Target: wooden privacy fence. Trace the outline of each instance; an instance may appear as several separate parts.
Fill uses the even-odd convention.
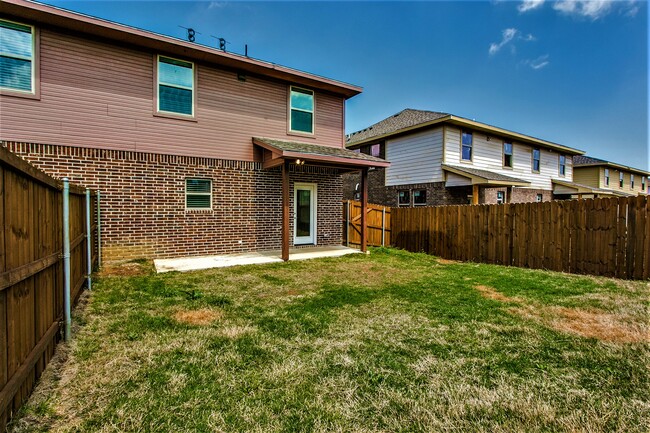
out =
[[[28,397],[36,381],[53,355],[56,343],[61,339],[60,326],[63,317],[63,221],[62,208],[63,200],[62,183],[42,173],[4,148],[0,147],[0,380],[0,431],[4,431],[6,423],[11,415]],[[70,261],[71,300],[77,299],[87,278],[87,241],[91,242],[92,264],[97,262],[97,238],[94,234],[87,238],[86,211],[86,191],[71,185],[69,199]],[[96,200],[92,200],[91,229],[96,235]]]
[[[379,205],[367,204],[367,246],[386,246],[390,245],[391,237],[391,208],[386,207]],[[356,201],[348,200],[343,202],[343,244],[352,247],[360,247],[361,241],[361,201]]]
[[[416,252],[424,252],[448,259],[498,264],[631,279],[650,279],[650,201],[647,196],[626,198],[609,198],[533,203],[469,206],[451,206],[416,208],[396,208],[392,210],[392,234],[393,246]]]

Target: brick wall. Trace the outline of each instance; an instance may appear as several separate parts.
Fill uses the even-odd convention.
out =
[[[4,146],[55,178],[68,177],[72,183],[100,190],[101,198],[103,260],[116,260],[144,257],[161,258],[276,250],[281,249],[281,173],[279,169],[263,170],[260,163],[192,157],[12,142],[2,142]],[[317,245],[341,245],[341,215],[342,185],[340,174],[334,169],[304,166],[298,167],[290,166],[291,212],[293,216],[293,182],[317,183],[318,208]],[[185,211],[185,178],[212,178],[213,210]],[[293,221],[291,221],[291,240],[293,240]]]

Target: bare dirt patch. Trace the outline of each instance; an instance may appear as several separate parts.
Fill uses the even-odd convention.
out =
[[[152,272],[153,266],[151,262],[142,260],[134,260],[136,261],[120,262],[110,262],[103,265],[98,275],[101,276],[121,276],[125,277],[150,275]]]
[[[495,300],[503,302],[520,302],[521,300],[517,298],[511,298],[499,292],[494,288],[483,285],[477,285],[473,287],[480,292],[484,297]]]
[[[176,321],[187,324],[204,326],[209,325],[223,317],[223,313],[219,311],[210,309],[202,309],[198,310],[182,310],[175,313],[174,318]]]
[[[446,259],[438,258],[437,261],[438,264],[444,265],[455,264],[459,263],[458,261]]]

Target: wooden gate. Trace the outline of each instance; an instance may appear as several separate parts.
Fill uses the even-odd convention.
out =
[[[379,205],[367,204],[367,246],[389,246],[391,242],[390,234],[391,220],[391,208]],[[356,248],[360,248],[361,238],[361,202],[349,200],[343,202],[343,245]]]

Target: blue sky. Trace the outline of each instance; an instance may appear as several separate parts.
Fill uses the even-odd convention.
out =
[[[650,170],[648,131],[648,6],[646,1],[593,1],[564,0],[421,2],[214,2],[92,1],[80,2],[51,0],[47,3],[175,37],[185,38],[184,26],[197,30],[196,42],[214,46],[218,43],[211,35],[226,38],[228,51],[242,53],[248,43],[250,56],[362,86],[365,92],[347,102],[346,129],[349,134],[407,108],[413,108],[447,112],[588,151],[588,155]]]

